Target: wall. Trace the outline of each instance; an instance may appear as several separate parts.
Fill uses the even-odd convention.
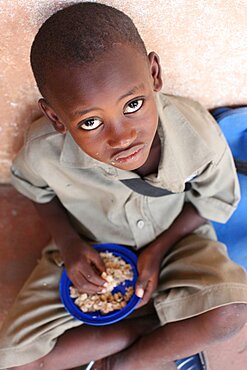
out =
[[[129,14],[135,22],[149,50],[155,50],[160,54],[164,77],[164,92],[188,96],[198,100],[208,108],[222,105],[241,104],[247,104],[247,75],[245,70],[247,62],[247,0],[108,0],[103,2],[119,8]],[[0,109],[1,113],[0,130],[0,183],[9,182],[9,168],[13,157],[22,144],[25,130],[39,113],[36,102],[39,95],[29,65],[29,51],[32,40],[40,25],[51,13],[69,3],[68,1],[44,0],[0,0],[0,82]]]

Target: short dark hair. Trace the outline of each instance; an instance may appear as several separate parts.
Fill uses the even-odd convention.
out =
[[[77,65],[94,61],[97,62],[102,53],[110,50],[115,43],[129,44],[146,56],[147,56],[145,45],[136,28],[133,22],[126,14],[115,8],[100,3],[82,2],[67,7],[57,12],[47,19],[41,27],[36,35],[31,48],[31,64],[34,76],[40,91],[44,96],[47,73],[52,66],[62,65]]]

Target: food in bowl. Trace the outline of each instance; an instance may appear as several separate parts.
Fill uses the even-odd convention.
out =
[[[125,282],[127,280],[133,280],[133,273],[131,265],[127,263],[124,259],[119,256],[115,256],[112,252],[105,251],[107,252],[100,252],[100,255],[103,260],[105,264],[106,270],[101,276],[106,280],[106,285],[104,293],[90,294],[84,293],[80,293],[76,287],[72,286],[70,288],[70,297],[76,300],[73,302],[79,307],[82,312],[94,312],[99,311],[103,314],[107,314],[111,312],[116,310],[120,310],[124,308],[134,294],[134,287],[132,286],[127,287],[124,294],[120,292],[113,292],[114,288]]]

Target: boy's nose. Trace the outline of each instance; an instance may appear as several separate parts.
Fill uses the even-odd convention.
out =
[[[137,136],[137,131],[132,127],[128,127],[126,124],[126,126],[119,128],[110,130],[108,138],[108,142],[109,146],[115,149],[124,149],[130,146],[136,140]]]

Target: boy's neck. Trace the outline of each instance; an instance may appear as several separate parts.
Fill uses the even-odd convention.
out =
[[[159,136],[157,132],[156,132],[151,148],[147,161],[140,167],[136,170],[134,171],[142,177],[157,173],[160,160],[161,152],[161,144]]]

